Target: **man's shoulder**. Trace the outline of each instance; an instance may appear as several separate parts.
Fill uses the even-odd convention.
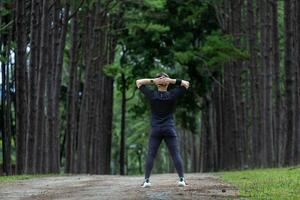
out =
[[[152,98],[153,94],[153,91],[155,91],[149,88],[149,87],[145,85],[141,85],[139,88],[142,93],[148,98]]]
[[[173,88],[170,90],[170,93],[175,97],[179,96],[188,90],[183,86],[178,86]]]

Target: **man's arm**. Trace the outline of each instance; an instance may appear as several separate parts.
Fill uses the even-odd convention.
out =
[[[189,81],[183,80],[181,80],[181,83],[180,80],[181,79],[177,79],[166,78],[166,81],[171,84],[176,84],[176,80],[178,80],[177,83],[179,82],[180,82],[180,87],[181,86],[186,87],[184,88],[188,89],[190,84]]]
[[[137,81],[136,79],[136,84],[138,88],[142,85],[148,85],[153,83],[154,81],[154,79],[138,79]]]
[[[160,78],[148,79],[150,78],[140,79],[136,80],[136,84],[139,89],[141,85],[145,85],[154,84],[152,83],[159,84],[164,82],[162,81],[164,81],[162,77]]]
[[[167,78],[166,81],[171,84],[174,84],[179,86],[181,87],[176,87],[170,90],[170,93],[171,91],[173,97],[176,99],[181,96],[186,92],[189,87],[189,85],[190,85],[188,81],[179,79],[173,79]]]
[[[145,86],[156,82],[158,80],[153,79],[149,79],[147,78],[145,79],[140,79],[136,80],[136,84],[137,86],[146,97],[150,99],[153,97],[153,90],[152,90],[149,88]]]

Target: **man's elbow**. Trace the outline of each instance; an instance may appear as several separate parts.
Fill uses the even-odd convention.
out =
[[[190,83],[191,82],[187,81],[187,88],[186,86],[187,90],[190,86]]]
[[[183,80],[182,82],[182,86],[184,86],[187,90],[190,86],[190,85],[189,81],[187,81]]]
[[[138,78],[138,80],[136,80],[136,86],[139,88],[141,86],[141,82]]]

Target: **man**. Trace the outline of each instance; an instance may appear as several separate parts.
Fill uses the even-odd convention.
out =
[[[177,137],[173,114],[175,110],[175,105],[176,101],[189,87],[189,82],[184,80],[176,79],[172,79],[165,73],[160,73],[153,79],[140,79],[135,82],[137,86],[150,102],[152,115],[151,118],[151,133],[149,139],[148,154],[147,159],[145,165],[145,179],[141,187],[150,187],[151,185],[149,178],[153,167],[153,163],[158,149],[162,140],[164,140],[168,148],[173,160],[176,169],[179,176],[178,186],[186,186],[187,184],[184,177],[183,170],[183,165],[181,157],[177,147]],[[157,86],[158,90],[151,90],[147,85],[154,83]],[[176,87],[167,91],[169,84],[175,84]]]

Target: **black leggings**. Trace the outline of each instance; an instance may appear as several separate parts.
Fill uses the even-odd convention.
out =
[[[149,139],[148,153],[146,162],[145,167],[145,179],[150,177],[151,171],[153,167],[153,163],[160,145],[161,141],[164,139],[165,142],[168,148],[172,158],[179,177],[183,177],[183,163],[179,152],[177,146],[177,137],[175,128],[173,126],[157,127],[156,126],[151,128],[151,133]]]

